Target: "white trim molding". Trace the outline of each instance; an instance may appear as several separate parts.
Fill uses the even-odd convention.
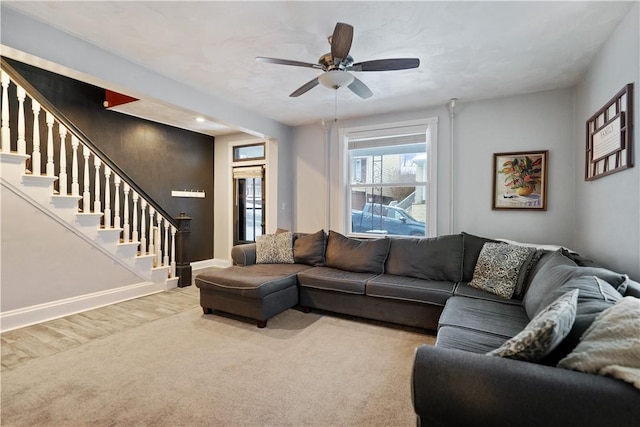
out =
[[[124,301],[164,291],[166,285],[147,282],[141,283],[79,296],[22,308],[0,313],[0,332],[4,332],[78,313]]]

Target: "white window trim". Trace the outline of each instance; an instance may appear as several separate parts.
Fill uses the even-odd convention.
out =
[[[422,119],[346,128],[339,128],[339,157],[338,166],[340,173],[339,187],[340,191],[336,193],[333,215],[336,221],[334,229],[339,230],[343,233],[347,233],[350,216],[347,209],[350,205],[348,190],[349,175],[348,150],[348,136],[356,133],[364,137],[367,133],[392,135],[395,128],[404,128],[416,126],[420,126],[431,134],[427,141],[428,180],[429,208],[429,219],[427,225],[428,232],[427,237],[435,237],[437,233],[437,179],[438,175],[437,166],[438,128],[438,116]],[[357,235],[352,233],[349,235]]]

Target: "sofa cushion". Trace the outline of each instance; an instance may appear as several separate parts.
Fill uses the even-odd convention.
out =
[[[299,264],[254,264],[245,267],[233,266],[222,269],[211,269],[198,274],[195,279],[196,286],[201,289],[210,290],[235,294],[250,298],[262,298],[267,295],[296,285],[297,281],[296,274],[311,267]]]
[[[464,232],[462,232],[463,240],[463,281],[468,282],[472,280],[476,263],[483,246],[487,242],[497,243],[497,240],[481,237]]]
[[[293,246],[294,262],[314,266],[325,266],[326,233],[322,229],[317,232],[312,234],[303,235],[299,235],[295,238]]]
[[[591,267],[579,267],[575,263],[564,256],[558,251],[551,256],[534,276],[523,299],[523,304],[530,318],[532,318],[548,304],[548,294],[573,278],[585,276],[595,276],[607,282],[616,288],[622,284],[627,280],[627,276],[603,268]]]
[[[389,251],[390,239],[386,238],[360,240],[347,237],[330,229],[327,243],[326,254],[326,263],[327,267],[335,268],[351,272],[368,273],[384,273],[384,265]]]
[[[365,294],[365,286],[367,282],[375,277],[376,273],[360,273],[352,272],[326,267],[315,267],[298,274],[298,282],[301,287],[304,287],[334,291],[353,294]]]
[[[440,305],[444,306],[448,298],[453,295],[454,283],[449,281],[441,281],[427,280],[409,277],[384,274],[378,276],[367,282],[365,289],[366,295],[377,297],[410,301]]]
[[[575,319],[577,299],[579,291],[577,289],[566,293],[555,300],[534,317],[521,332],[508,340],[498,348],[488,353],[488,355],[532,362],[536,362],[556,348],[569,332]]]
[[[454,349],[475,353],[484,354],[497,348],[504,343],[505,337],[469,329],[450,326],[441,326],[438,330],[436,344],[437,347]]]
[[[262,235],[257,237],[256,242],[256,263],[260,264],[295,263],[293,252],[293,233],[289,232],[282,232],[282,233]]]
[[[472,298],[454,296],[448,300],[439,321],[439,327],[446,326],[453,326],[482,332],[502,337],[503,341],[514,336],[522,330],[529,322],[529,320],[523,307],[517,305]]]
[[[468,283],[471,286],[497,295],[509,300],[513,295],[518,281],[518,277],[524,263],[531,260],[536,251],[534,248],[500,243],[485,243],[478,258],[474,271],[473,279]]]
[[[583,372],[612,376],[634,384],[640,390],[640,299],[633,297],[625,297],[620,301],[601,313],[585,333],[581,341],[573,352],[559,362],[558,367],[576,370]]]
[[[441,237],[420,239],[406,238],[396,238],[390,239],[390,247],[385,266],[385,273],[397,276],[405,276],[429,280],[459,282],[462,278],[463,250],[463,235],[446,235]]]
[[[454,295],[459,296],[482,299],[492,301],[496,301],[508,304],[521,305],[521,301],[517,299],[513,298],[508,300],[494,294],[469,286],[469,284],[465,282],[461,282],[456,285],[454,292]]]
[[[560,344],[544,361],[545,364],[555,365],[558,361],[569,353],[578,345],[580,338],[598,315],[623,298],[612,286],[595,276],[582,276],[570,280],[561,286],[551,291],[543,301],[547,302],[552,300],[567,292],[575,290],[579,291],[575,321],[568,335]]]

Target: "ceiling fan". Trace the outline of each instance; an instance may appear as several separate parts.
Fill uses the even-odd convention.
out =
[[[331,46],[331,52],[320,57],[317,64],[298,61],[265,57],[255,57],[257,61],[276,64],[321,69],[324,73],[301,86],[292,93],[289,97],[297,97],[305,93],[319,84],[334,89],[346,86],[354,93],[364,99],[371,97],[373,94],[366,84],[347,71],[353,71],[357,72],[402,70],[415,68],[419,67],[420,62],[418,58],[402,58],[373,60],[356,63],[349,54],[353,37],[353,26],[340,22],[336,24],[333,34],[328,39]]]

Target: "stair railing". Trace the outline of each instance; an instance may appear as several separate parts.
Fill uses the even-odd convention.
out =
[[[154,267],[169,267],[168,277],[176,277],[176,234],[179,228],[178,223],[150,197],[96,145],[23,77],[5,61],[2,61],[1,80],[2,95],[1,110],[0,152],[29,156],[26,174],[54,177],[57,170],[58,197],[78,198],[78,212],[85,213],[102,214],[102,228],[121,229],[121,242],[126,243],[139,242],[139,256],[152,256]],[[10,96],[14,94],[17,101],[16,150],[12,150],[11,133]],[[30,140],[27,139],[25,103],[31,105],[33,129]],[[69,186],[67,164],[67,141],[69,134],[71,153],[71,185]],[[42,133],[46,134],[46,152],[42,153],[40,145]],[[79,155],[83,158],[81,179]],[[59,161],[55,163],[56,141]],[[43,174],[42,160],[46,160]],[[80,196],[81,183],[83,191]]]

